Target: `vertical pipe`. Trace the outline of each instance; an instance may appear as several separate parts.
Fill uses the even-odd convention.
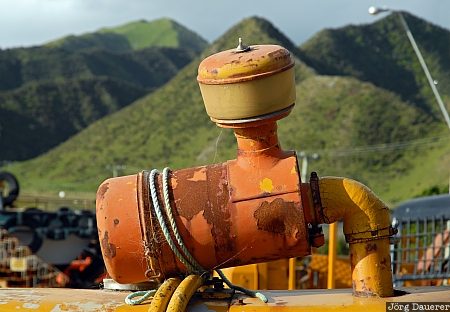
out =
[[[375,240],[363,242],[350,243],[350,253],[352,273],[352,280],[354,288],[354,295],[362,297],[369,297],[373,296],[388,297],[393,295],[393,289],[391,267],[390,258],[389,237]]]
[[[293,290],[296,289],[296,258],[290,258],[289,261],[289,271],[288,284],[288,288],[289,290]]]
[[[335,273],[337,249],[337,222],[335,222],[330,224],[329,229],[329,237],[328,260],[328,269],[327,288],[330,289],[334,289],[335,287]]]

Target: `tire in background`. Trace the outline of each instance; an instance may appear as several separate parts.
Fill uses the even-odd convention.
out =
[[[9,190],[5,197],[3,197],[3,205],[6,206],[11,206],[12,204],[17,198],[19,194],[19,190],[20,190],[18,181],[14,175],[8,172],[0,172],[0,182],[6,183],[8,186]]]

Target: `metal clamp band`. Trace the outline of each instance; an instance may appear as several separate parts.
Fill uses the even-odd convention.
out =
[[[319,179],[317,173],[318,172],[311,172],[310,181],[310,188],[313,202],[314,210],[315,212],[319,212],[321,214],[318,216],[320,219],[318,223],[323,223],[323,221],[327,221],[324,215],[323,210],[320,194],[319,183]],[[330,222],[325,222],[328,223]]]
[[[384,238],[388,238],[396,234],[399,231],[391,226],[385,228],[376,230],[357,233],[345,234],[346,242],[351,244],[352,243],[357,243],[369,241],[376,240]]]

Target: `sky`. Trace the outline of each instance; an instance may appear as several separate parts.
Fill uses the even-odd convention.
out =
[[[268,19],[295,43],[300,44],[322,29],[339,27],[350,24],[371,23],[382,16],[373,17],[366,12],[370,5],[385,6],[394,9],[407,11],[450,30],[450,0],[285,0],[281,1],[267,0],[214,0],[75,0],[0,0],[0,48],[37,45],[71,34],[78,34],[95,31],[100,28],[115,26],[139,19],[151,20],[162,17],[172,18],[200,35],[209,41],[213,41],[235,24],[246,17],[257,15]]]

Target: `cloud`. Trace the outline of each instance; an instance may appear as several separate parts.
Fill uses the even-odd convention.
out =
[[[0,29],[0,47],[38,44],[70,34],[77,34],[96,30],[102,27],[113,26],[139,19],[151,20],[161,17],[171,17],[210,40],[214,40],[234,24],[246,17],[256,15],[263,16],[271,21],[297,43],[304,41],[318,31],[326,27],[337,27],[352,23],[367,23],[376,20],[367,14],[367,8],[371,5],[381,5],[386,4],[398,9],[404,9],[435,23],[450,28],[450,22],[446,14],[450,11],[450,1],[428,0],[342,0],[338,1],[322,0],[286,0],[282,1],[264,0],[232,0],[222,1],[200,0],[193,1],[169,0],[0,0],[0,18],[2,25]]]

